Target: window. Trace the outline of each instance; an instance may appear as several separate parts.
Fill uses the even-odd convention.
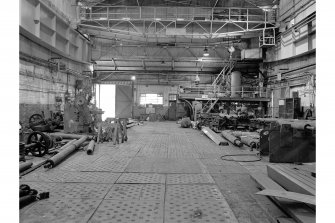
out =
[[[161,94],[141,94],[140,97],[140,103],[141,105],[152,104],[156,104],[163,105],[163,95]]]

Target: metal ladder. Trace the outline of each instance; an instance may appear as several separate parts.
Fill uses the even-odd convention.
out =
[[[235,65],[235,61],[231,60],[227,63],[226,64],[218,75],[215,79],[212,84],[212,86],[217,86],[220,82],[222,80],[222,76],[224,80],[226,80],[228,75],[230,75],[231,72]]]
[[[200,112],[201,113],[209,113],[210,111],[218,101],[219,99],[220,98],[216,98],[216,99],[213,103],[212,100],[207,101],[207,102],[204,106]]]

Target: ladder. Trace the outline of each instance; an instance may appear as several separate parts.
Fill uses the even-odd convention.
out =
[[[235,62],[236,61],[231,60],[227,63],[226,64],[218,75],[215,79],[212,84],[212,86],[216,86],[219,85],[219,84],[222,79],[222,76],[224,80],[226,80],[228,75],[230,75],[233,68],[234,68]]]
[[[209,113],[210,111],[218,101],[219,99],[220,98],[216,98],[216,99],[213,103],[212,100],[208,100],[206,104],[204,106],[200,112],[201,113]]]

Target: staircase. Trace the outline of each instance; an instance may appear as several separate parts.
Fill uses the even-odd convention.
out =
[[[215,79],[212,84],[212,86],[216,86],[219,85],[220,82],[222,82],[222,80],[226,80],[227,79],[226,77],[230,75],[232,70],[234,67],[236,62],[231,60],[227,63],[226,64],[218,75]]]

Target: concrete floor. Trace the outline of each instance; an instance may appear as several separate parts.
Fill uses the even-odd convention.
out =
[[[270,222],[276,222],[276,218],[286,216],[266,197],[253,194],[258,191],[256,184],[250,177],[249,172],[266,173],[266,161],[240,163],[233,161],[224,161],[219,158],[223,155],[249,152],[246,148],[239,148],[232,146],[219,146],[215,144],[198,130],[180,128],[175,122],[147,122],[142,126],[135,126],[128,131],[129,141],[113,147],[112,143],[99,144],[93,155],[89,156],[83,151],[78,151],[58,166],[50,170],[40,168],[26,175],[20,179],[20,184],[24,183],[41,192],[50,191],[50,198],[36,202],[20,210],[20,222],[129,222],[144,223],[148,222],[157,223],[161,222],[170,223],[207,222],[211,223],[222,222],[251,222],[255,223]]]

